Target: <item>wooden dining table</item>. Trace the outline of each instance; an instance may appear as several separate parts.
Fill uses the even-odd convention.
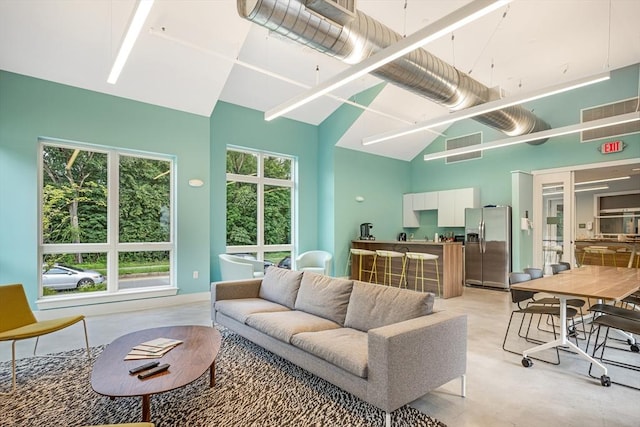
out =
[[[522,365],[526,367],[532,366],[533,362],[528,356],[533,353],[558,346],[571,348],[581,357],[601,368],[604,374],[600,377],[602,386],[610,386],[611,382],[607,369],[602,363],[590,356],[576,345],[568,340],[566,325],[566,317],[567,299],[576,297],[597,299],[607,301],[619,301],[640,289],[640,269],[634,268],[613,267],[590,265],[585,265],[578,268],[567,270],[551,276],[511,285],[511,289],[518,290],[548,293],[558,298],[561,304],[560,315],[560,337],[554,340],[523,351]]]

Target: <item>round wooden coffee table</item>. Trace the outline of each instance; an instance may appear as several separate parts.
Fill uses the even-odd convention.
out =
[[[142,396],[142,420],[149,423],[151,418],[150,396],[182,387],[196,380],[208,369],[210,370],[210,388],[215,385],[215,359],[221,346],[222,339],[220,334],[215,328],[203,326],[173,326],[148,329],[131,333],[118,338],[106,347],[94,363],[91,378],[91,385],[95,392],[112,398],[138,396]],[[175,347],[160,358],[143,360],[123,360],[133,346],[157,338],[169,338],[181,340],[183,343]],[[157,360],[161,364],[167,363],[171,365],[168,370],[142,380],[135,374],[129,374],[129,369]]]

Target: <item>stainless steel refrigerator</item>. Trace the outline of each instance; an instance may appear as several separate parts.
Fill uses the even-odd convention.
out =
[[[465,209],[465,284],[508,289],[510,284],[508,279],[511,269],[511,206],[499,206],[498,207],[470,208]]]

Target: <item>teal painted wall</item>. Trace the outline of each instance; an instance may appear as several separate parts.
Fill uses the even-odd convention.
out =
[[[298,217],[297,231],[299,251],[315,249],[319,239],[318,212],[318,144],[317,127],[292,120],[282,118],[269,122],[264,121],[264,116],[262,112],[219,101],[216,105],[210,120],[211,132],[211,154],[210,161],[212,185],[210,189],[212,202],[210,223],[211,231],[210,265],[212,280],[220,280],[218,254],[226,252],[226,146],[231,145],[289,155],[296,157],[298,165],[298,199],[297,203]]]
[[[402,225],[402,193],[478,186],[482,204],[526,204],[523,197],[515,201],[511,170],[527,171],[640,157],[640,134],[622,137],[628,147],[624,152],[604,156],[597,151],[598,142],[581,144],[577,135],[555,138],[538,147],[526,144],[485,152],[482,159],[447,165],[441,160],[423,162],[422,153],[409,163],[336,147],[336,143],[360,113],[346,106],[340,108],[318,127],[286,119],[264,122],[263,113],[219,101],[211,117],[207,118],[0,71],[0,283],[21,282],[26,284],[30,302],[36,300],[39,269],[37,257],[37,139],[42,136],[137,150],[170,154],[177,158],[178,204],[177,208],[178,256],[177,273],[181,293],[207,291],[209,281],[219,279],[217,255],[225,251],[225,151],[228,144],[292,155],[298,159],[298,250],[327,249],[334,254],[334,275],[344,275],[350,241],[358,236],[360,222],[372,222],[377,240],[394,240]],[[610,81],[533,103],[528,106],[555,127],[576,123],[581,108],[637,96],[639,69],[636,65],[613,72]],[[447,131],[449,136],[458,136],[483,130],[484,142],[504,138],[502,134],[469,119],[454,125]],[[426,212],[421,215],[422,228],[410,231],[418,238],[434,235],[437,218],[435,212]],[[359,95],[358,102],[371,102],[382,86]],[[186,183],[193,177],[204,179],[205,187],[191,188]],[[445,141],[440,137],[425,152],[440,151]],[[199,279],[193,280],[191,274],[195,269],[201,272]],[[514,250],[526,257],[526,247]],[[364,202],[356,203],[355,196],[364,196]],[[520,246],[528,244],[521,239]]]
[[[335,190],[335,236],[334,263],[336,276],[344,276],[351,241],[360,235],[359,224],[369,222],[373,224],[372,234],[379,240],[396,240],[398,232],[402,231],[402,194],[409,191],[409,162],[367,154],[352,150],[337,148],[335,166],[336,185]],[[363,196],[364,202],[355,201],[356,196]]]
[[[493,204],[513,205],[512,195],[511,172],[517,170],[530,171],[627,159],[636,159],[640,157],[640,134],[628,135],[620,138],[628,145],[622,153],[602,155],[597,149],[603,141],[581,143],[577,134],[553,138],[540,145],[521,144],[494,150],[485,151],[482,158],[447,165],[443,159],[424,162],[423,154],[444,150],[444,138],[440,137],[410,162],[410,192],[417,192],[469,187],[480,187],[480,205]],[[580,109],[622,100],[637,96],[639,79],[639,66],[635,65],[611,72],[611,80],[529,103],[525,106],[555,128],[577,123],[580,119]],[[483,131],[483,143],[505,138],[504,134],[472,120],[466,120],[454,124],[446,131],[448,138],[455,137]],[[421,227],[413,231],[418,237],[424,234],[433,235],[437,218],[436,213],[426,212],[421,215]]]
[[[318,189],[319,205],[319,229],[323,230],[318,237],[318,248],[333,253],[333,276],[340,276],[345,275],[345,267],[350,245],[350,238],[345,241],[343,229],[353,230],[352,222],[343,208],[341,197],[344,193],[350,194],[361,187],[360,183],[350,170],[336,167],[344,151],[354,151],[337,148],[337,143],[345,133],[360,116],[364,110],[344,103],[318,126],[319,148],[319,185]],[[382,83],[351,97],[351,100],[365,106],[369,105],[386,85]],[[354,201],[355,195],[350,200],[346,200],[348,207]],[[348,157],[358,157],[357,152],[352,152]],[[375,162],[383,162],[381,158]],[[360,222],[370,222],[368,219]]]
[[[177,255],[177,282],[181,293],[203,292],[209,288],[209,134],[209,127],[207,118],[19,75],[0,71],[0,283],[23,283],[32,307],[37,297],[37,286],[40,269],[37,257],[38,235],[37,211],[38,207],[38,160],[37,149],[39,136],[121,148],[174,155],[177,163],[177,203],[176,220],[178,240]],[[199,188],[188,187],[188,178],[202,178],[206,186]],[[199,279],[192,279],[192,271],[200,271]]]

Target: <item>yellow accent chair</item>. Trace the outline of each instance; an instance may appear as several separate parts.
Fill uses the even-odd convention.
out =
[[[36,337],[34,356],[36,352],[39,337],[54,332],[61,330],[78,322],[83,322],[87,354],[90,358],[90,353],[85,319],[83,315],[79,315],[41,321],[37,321],[28,304],[22,284],[0,285],[0,341],[12,341],[12,387],[10,392],[0,394],[5,395],[12,394],[16,388],[16,356],[15,345],[17,341]]]

